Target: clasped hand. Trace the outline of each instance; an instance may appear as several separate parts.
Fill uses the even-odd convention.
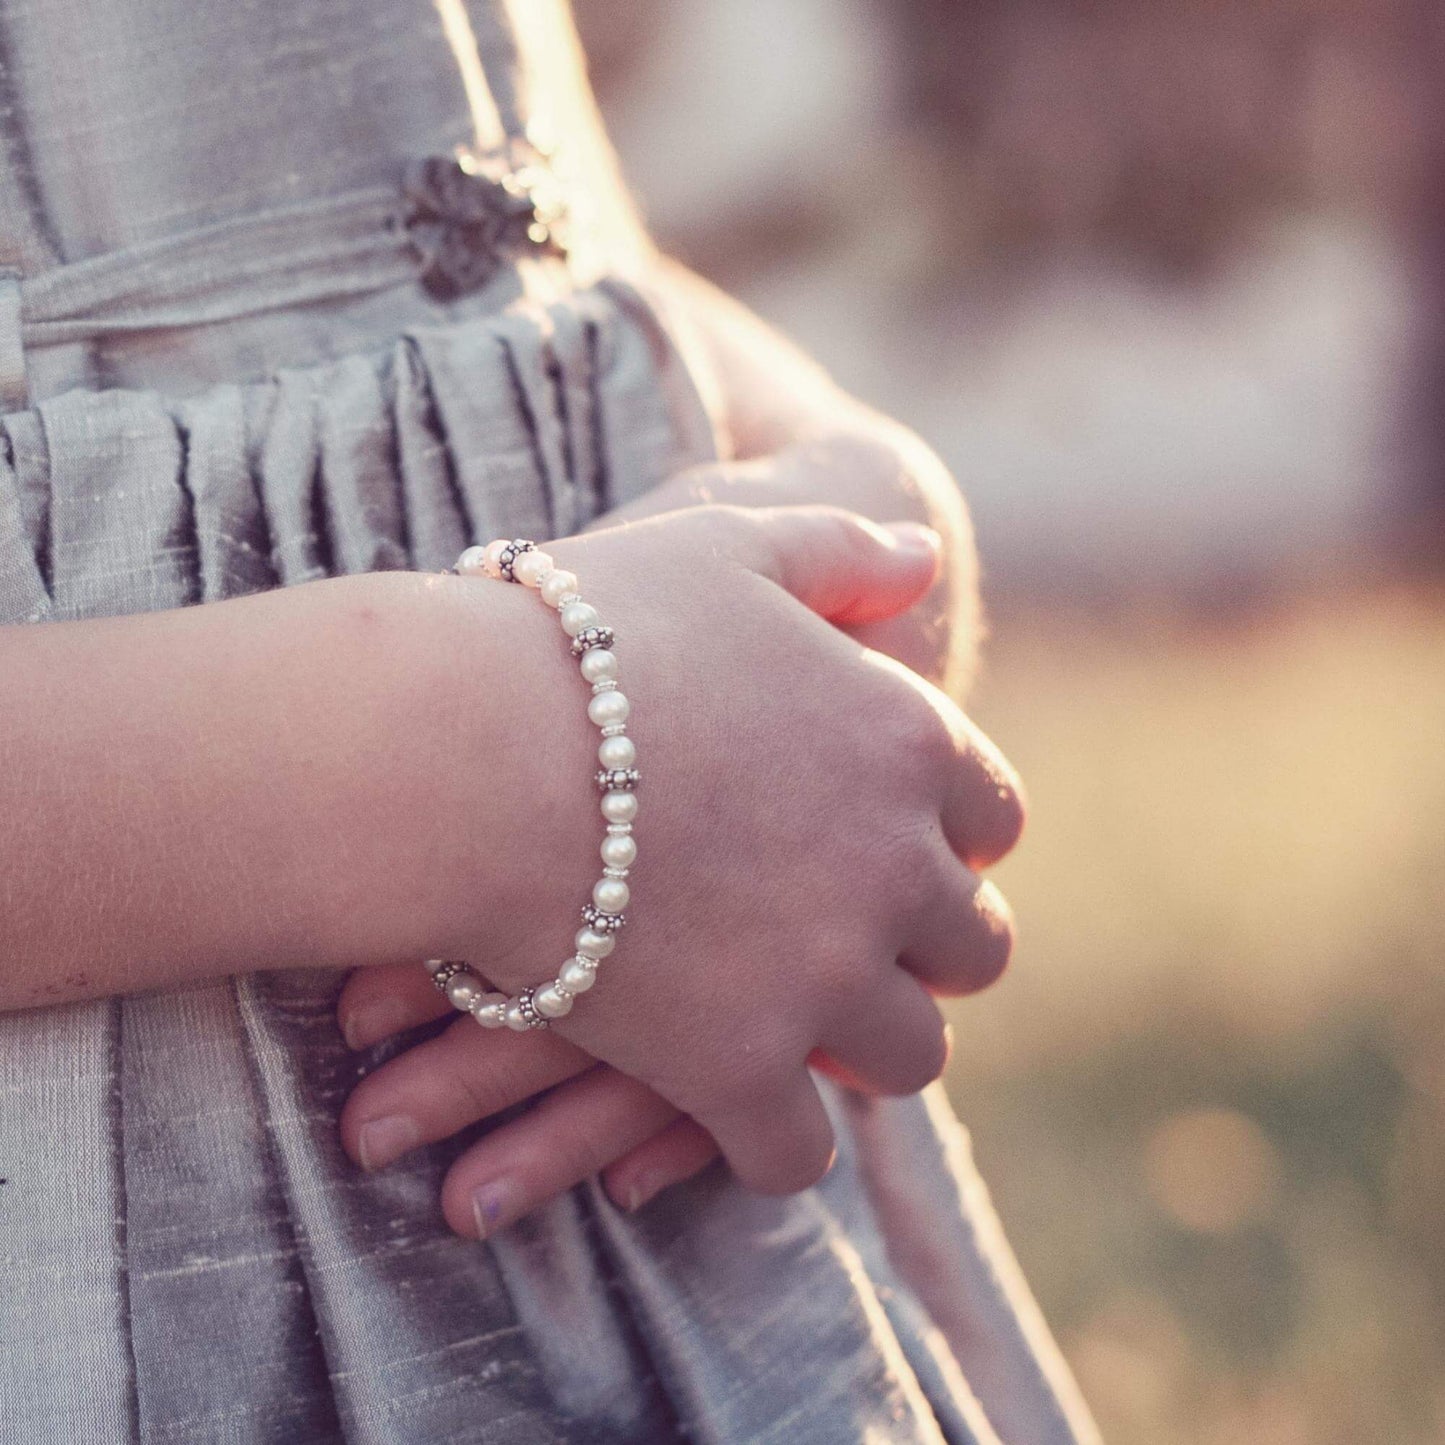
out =
[[[463,1151],[446,1176],[441,1205],[453,1230],[484,1237],[572,1185],[598,1173],[615,1202],[633,1208],[722,1155],[745,1186],[771,1193],[805,1189],[829,1168],[834,1142],[813,1071],[876,1094],[914,1093],[939,1076],[947,1058],[947,1028],[934,998],[979,990],[1003,971],[1013,936],[1004,900],[979,872],[1013,847],[1023,822],[1017,779],[1001,755],[940,689],[858,638],[876,639],[933,591],[943,565],[938,536],[912,523],[882,528],[835,507],[698,505],[548,544],[558,563],[575,572],[618,635],[644,770],[630,923],[621,946],[573,1013],[543,1033],[485,1032],[465,1016],[377,1068],[352,1093],[341,1122],[346,1150],[370,1170],[530,1098],[535,1105]],[[559,663],[554,731],[531,741],[550,758],[535,806],[550,843],[517,864],[517,917],[468,919],[459,957],[509,991],[546,977],[566,953],[597,843],[596,798],[588,789],[591,732]],[[359,969],[345,985],[337,1010],[349,1044],[360,1049],[450,1013],[419,962]],[[542,618],[516,645],[541,649],[551,634]]]

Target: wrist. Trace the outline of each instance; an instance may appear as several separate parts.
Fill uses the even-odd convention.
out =
[[[376,579],[379,625],[367,648],[374,693],[353,704],[364,712],[365,737],[334,751],[328,785],[346,843],[333,849],[321,883],[316,926],[328,962],[345,965],[467,956],[496,971],[499,984],[535,973],[538,943],[565,944],[566,908],[554,901],[568,877],[586,878],[593,803],[584,786],[590,779],[586,714],[571,695],[571,667],[555,625],[522,589],[488,585],[475,579],[394,574]],[[360,769],[348,764],[346,753],[366,758]]]

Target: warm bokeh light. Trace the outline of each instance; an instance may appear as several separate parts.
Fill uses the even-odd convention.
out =
[[[1268,1215],[1277,1188],[1278,1166],[1274,1149],[1257,1123],[1236,1110],[1203,1109],[1176,1114],[1158,1126],[1145,1144],[1145,1174],[1152,1199],[1170,1219],[1185,1228],[1207,1234],[1225,1234]]]

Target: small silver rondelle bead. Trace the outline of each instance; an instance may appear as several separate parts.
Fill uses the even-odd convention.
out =
[[[538,1010],[535,1003],[536,988],[528,987],[517,997],[517,1009],[525,1020],[528,1028],[533,1029],[548,1028],[548,1021]]]
[[[640,772],[634,768],[622,769],[600,770],[596,775],[596,783],[601,792],[621,791],[635,791],[640,781]]]
[[[605,624],[586,628],[574,637],[571,646],[572,655],[579,657],[586,652],[595,648],[611,648],[614,641],[613,629]]]
[[[502,552],[498,563],[502,576],[510,583],[514,583],[516,579],[513,570],[514,562],[525,552],[535,550],[535,542],[522,539],[516,539],[509,542]]]
[[[626,925],[626,913],[606,913],[592,903],[588,903],[582,910],[582,917],[589,926],[599,933],[616,933]]]
[[[438,989],[446,995],[448,992],[448,985],[455,976],[470,972],[464,963],[455,961],[446,961],[438,968],[432,970],[432,980]]]

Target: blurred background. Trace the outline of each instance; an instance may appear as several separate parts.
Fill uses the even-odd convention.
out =
[[[993,637],[973,708],[1032,786],[1032,830],[1000,877],[1020,916],[1023,941],[1012,973],[986,997],[958,1007],[951,1086],[1024,1264],[1112,1445],[1411,1445],[1445,1439],[1445,587],[1445,12],[1427,0],[576,0],[597,86],[623,165],[660,242],[800,339],[850,388],[917,427],[952,464],[976,511]]]

